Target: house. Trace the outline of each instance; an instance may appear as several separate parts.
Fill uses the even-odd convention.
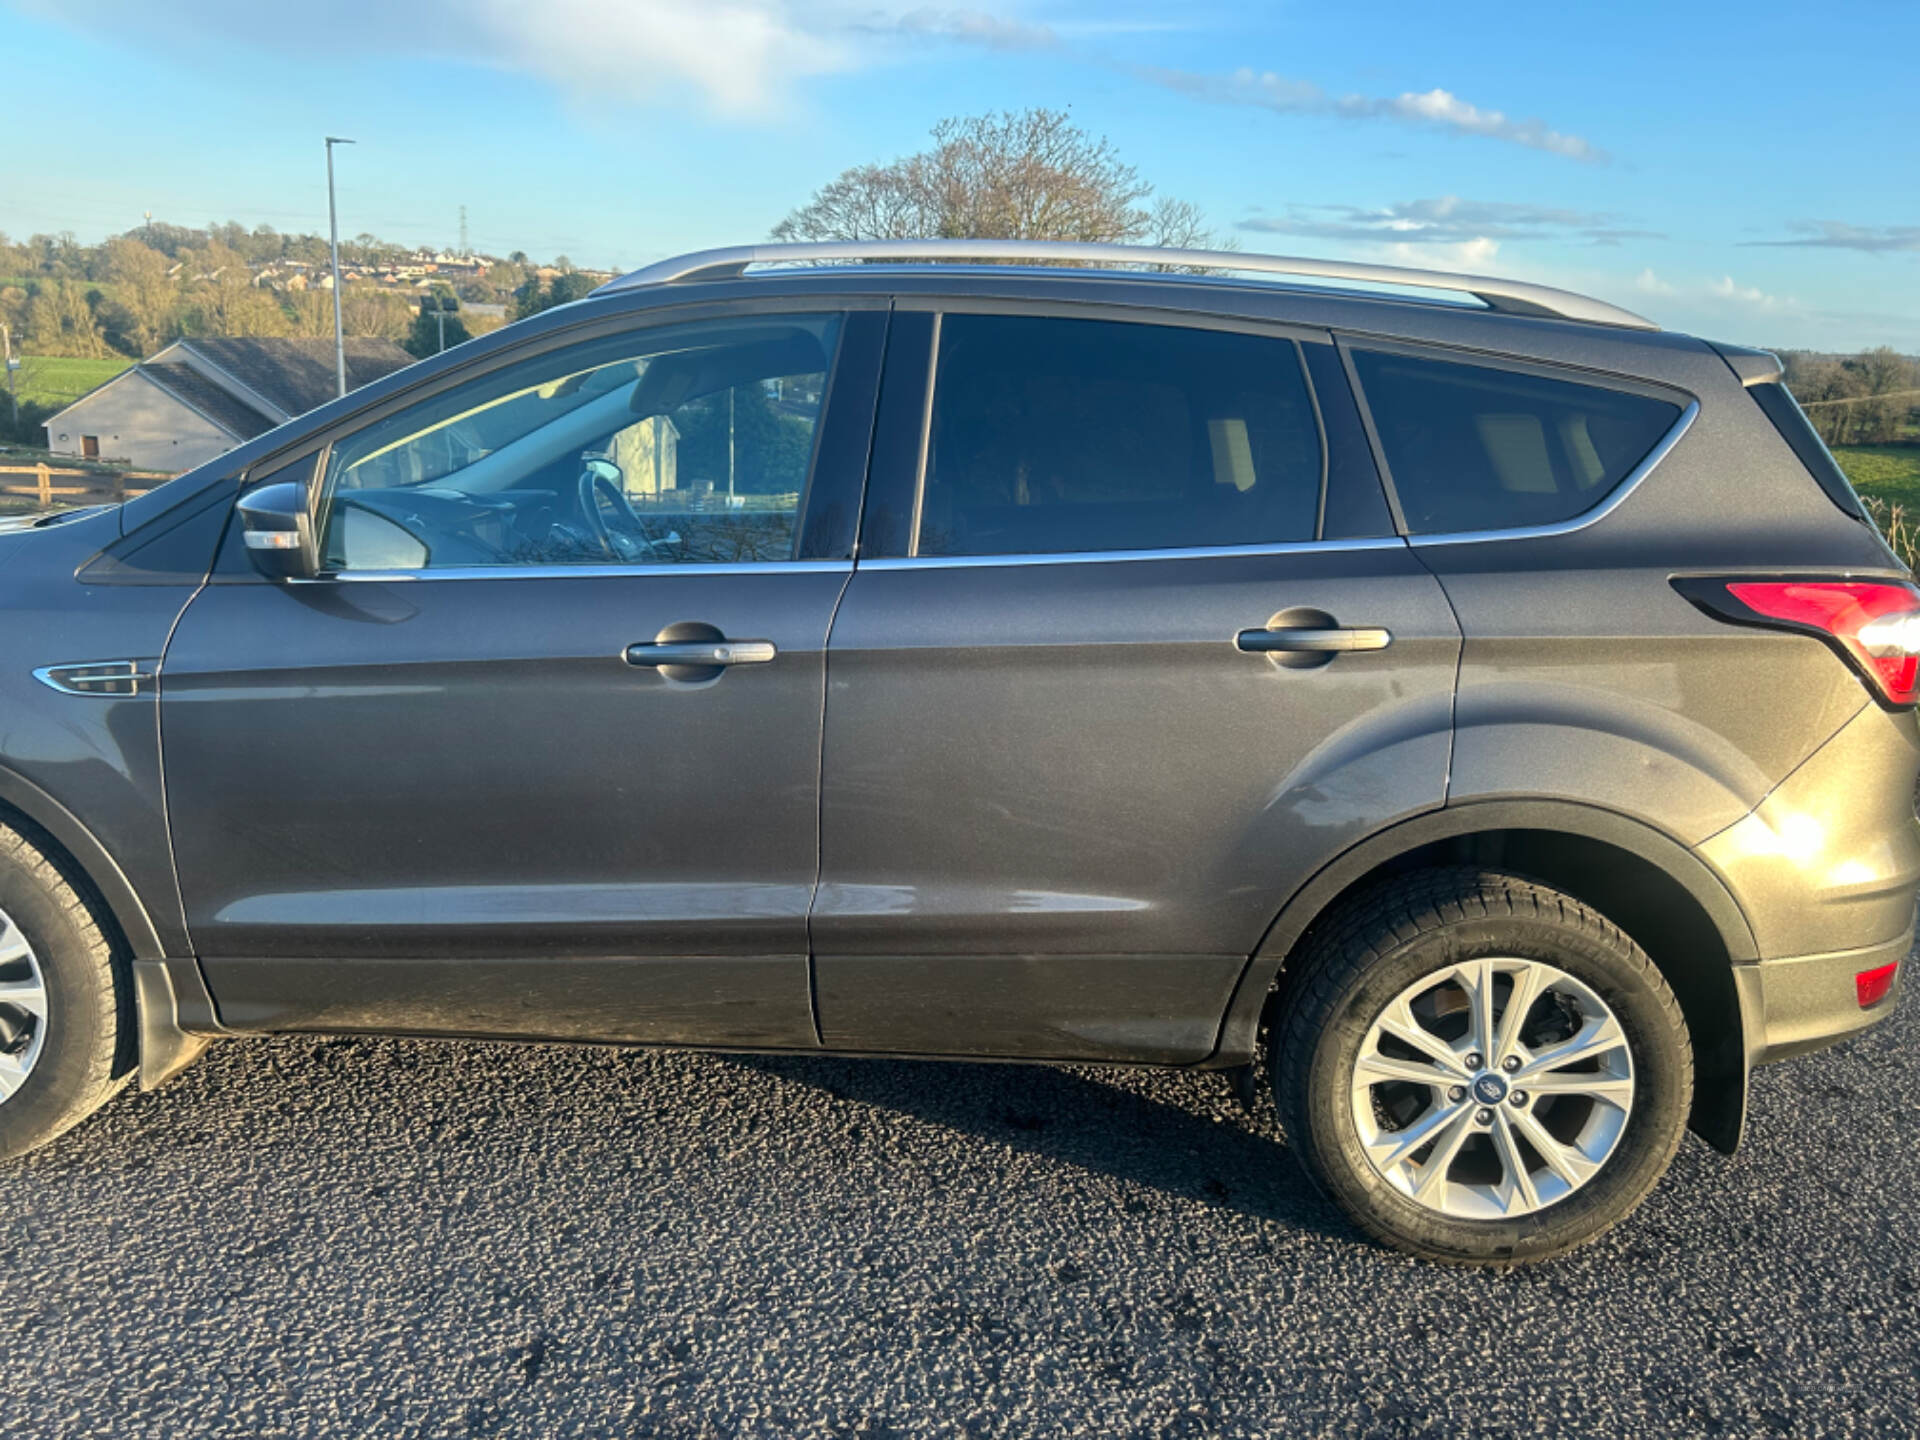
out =
[[[48,447],[55,454],[126,461],[141,469],[176,472],[188,470],[336,396],[335,343],[327,339],[196,337],[174,342],[53,414],[46,423]],[[412,363],[412,357],[390,340],[354,337],[345,342],[348,387],[356,388]]]

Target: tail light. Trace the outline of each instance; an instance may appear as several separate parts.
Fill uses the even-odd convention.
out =
[[[1675,588],[1707,612],[1732,622],[1804,633],[1824,641],[1854,667],[1869,684],[1877,698],[1891,707],[1910,707],[1920,698],[1920,590],[1906,583],[1807,578],[1767,579],[1675,579]]]

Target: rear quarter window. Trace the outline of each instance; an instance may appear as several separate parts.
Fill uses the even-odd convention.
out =
[[[1500,368],[1392,352],[1356,349],[1351,354],[1409,534],[1433,534],[1535,527],[1569,521],[1602,503],[1670,432],[1683,413],[1680,403],[1602,386]]]
[[[1798,404],[1782,383],[1771,382],[1749,386],[1749,392],[1803,465],[1837,507],[1855,519],[1865,518],[1863,508],[1849,480]]]

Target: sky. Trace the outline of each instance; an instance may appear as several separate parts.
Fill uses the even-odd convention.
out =
[[[474,248],[628,269],[684,250],[754,241],[846,167],[914,152],[942,117],[1048,105],[1108,140],[1157,192],[1198,203],[1216,232],[1255,252],[1371,260],[1536,280],[1594,294],[1678,329],[1757,346],[1848,350],[1886,343],[1920,354],[1920,4],[1913,0],[1724,4],[1720,0],[1230,4],[1207,0],[988,0],[952,7],[885,0],[324,0],[288,7],[243,0],[0,0],[0,70],[7,78],[0,158],[0,231],[102,237],[154,218],[193,226],[217,220],[325,233],[325,134],[357,140],[337,153],[341,233],[451,247],[465,205]]]

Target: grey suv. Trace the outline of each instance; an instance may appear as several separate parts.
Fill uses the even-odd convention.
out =
[[[982,241],[727,249],[668,262],[350,394],[130,503],[15,522],[0,538],[0,1155],[42,1144],[133,1075],[157,1085],[213,1038],[315,1030],[1197,1067],[1270,1073],[1291,1149],[1326,1192],[1374,1237],[1436,1260],[1505,1264],[1566,1250],[1623,1217],[1660,1177],[1688,1126],[1727,1152],[1740,1141],[1750,1068],[1849,1036],[1887,1013],[1912,934],[1920,849],[1913,813],[1920,597],[1786,392],[1772,356],[1667,333],[1600,302],[1522,283],[1269,257]]]

